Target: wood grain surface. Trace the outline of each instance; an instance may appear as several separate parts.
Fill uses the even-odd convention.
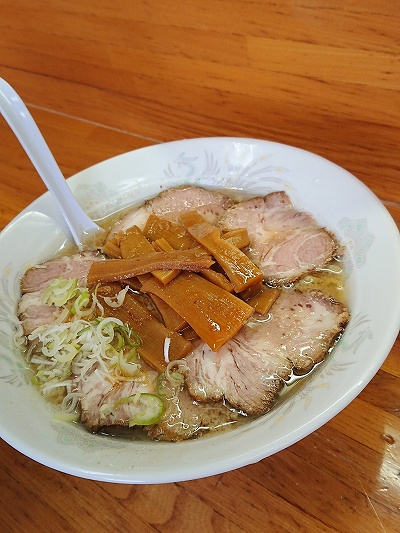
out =
[[[154,143],[201,136],[246,136],[281,142],[312,151],[344,167],[370,187],[400,225],[400,11],[398,1],[380,0],[338,2],[331,0],[190,0],[184,3],[171,0],[0,0],[0,74],[17,90],[30,109],[66,177],[107,158]],[[59,473],[28,459],[0,440],[1,532],[78,532],[103,531],[223,533],[299,532],[393,533],[400,530],[400,347],[399,337],[381,369],[360,395],[329,423],[298,443],[258,463],[228,473],[193,481],[162,485],[119,485],[85,480]],[[7,124],[0,119],[0,229],[46,190]]]

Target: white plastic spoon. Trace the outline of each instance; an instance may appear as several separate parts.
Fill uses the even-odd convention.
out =
[[[94,247],[98,238],[105,232],[87,216],[73,195],[40,131],[31,115],[22,100],[16,92],[4,79],[0,78],[0,111],[20,142],[49,191],[56,202],[71,232],[73,239],[80,250]]]

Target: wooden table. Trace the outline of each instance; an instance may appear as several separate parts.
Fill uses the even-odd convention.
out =
[[[107,158],[154,143],[199,136],[248,136],[291,144],[315,152],[341,165],[362,180],[383,202],[399,225],[400,213],[400,12],[394,0],[379,0],[339,2],[331,0],[253,0],[127,1],[85,0],[0,0],[0,74],[17,90],[28,105],[66,177]],[[291,447],[259,463],[209,478],[175,484],[127,486],[79,479],[51,470],[25,457],[4,443],[0,442],[1,530],[9,532],[69,531],[200,532],[392,532],[400,531],[400,343],[399,338],[381,369],[364,391],[342,412],[322,428]],[[17,213],[46,190],[6,123],[0,119],[0,228],[4,227]]]

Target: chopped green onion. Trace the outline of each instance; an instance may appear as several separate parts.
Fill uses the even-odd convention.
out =
[[[140,397],[136,403],[137,411],[129,420],[129,427],[137,425],[150,425],[156,423],[161,417],[163,413],[165,408],[162,399],[157,396],[153,394],[147,393],[141,393]]]
[[[170,372],[169,377],[170,380],[173,385],[177,386],[181,385],[184,381],[184,376],[182,373],[175,371],[177,372]]]
[[[123,404],[130,403],[136,404],[139,399],[141,395],[139,392],[135,394],[129,396],[123,397],[118,400],[113,404],[113,408],[116,408]]]
[[[78,288],[78,278],[69,279],[57,278],[50,282],[48,286],[44,291],[42,297],[42,302],[50,305],[54,305],[60,307],[76,295]]]
[[[136,377],[141,369],[141,365],[137,363],[129,362],[125,360],[124,355],[122,351],[120,351],[118,355],[118,367],[122,375],[129,377]]]
[[[160,396],[166,396],[170,393],[175,389],[180,387],[184,381],[184,376],[182,373],[174,371],[176,372],[170,372],[167,374],[164,372],[160,373],[157,380],[157,390]]]
[[[116,308],[121,307],[124,301],[126,294],[129,289],[129,288],[128,284],[125,288],[120,290],[118,294],[114,297],[104,297],[104,300],[107,305],[113,308]]]
[[[163,372],[159,374],[157,381],[157,389],[158,393],[162,396],[166,396],[168,392],[165,387],[165,372]]]
[[[129,427],[137,425],[150,425],[156,423],[161,417],[165,408],[163,400],[156,395],[149,393],[136,393],[136,394],[122,398],[114,403],[114,409],[124,404],[129,403],[131,404],[131,413],[133,413],[129,420]]]
[[[114,346],[115,350],[119,351],[123,348],[124,344],[124,339],[122,335],[117,331],[115,331],[114,338],[114,339],[116,342]]]
[[[64,387],[72,375],[71,365],[74,365],[74,375],[82,372],[82,376],[91,369],[93,364],[99,364],[104,375],[108,373],[111,379],[119,380],[123,377],[136,378],[141,374],[141,366],[137,360],[137,353],[138,337],[118,319],[110,317],[86,321],[75,315],[71,321],[53,325],[40,327],[33,331],[29,338],[37,347],[32,351],[30,359],[36,370],[36,374],[32,381],[41,391],[45,396],[56,386]]]
[[[115,328],[124,338],[126,344],[132,348],[139,348],[139,347],[141,343],[139,336],[132,330],[127,326],[126,325],[122,325],[120,326],[116,326]],[[131,337],[133,337],[135,341],[132,341]]]
[[[88,291],[87,290],[83,290],[79,296],[76,299],[71,309],[71,314],[75,315],[77,312],[81,311],[82,308],[87,306],[90,302],[90,295]]]
[[[61,350],[60,349],[56,355],[54,356],[56,360],[63,363],[71,361],[74,359],[78,352],[79,348],[80,347],[76,345],[71,343],[63,346]]]
[[[79,419],[79,413],[73,412],[71,413],[63,411],[58,411],[53,414],[52,418],[54,421],[65,422],[69,423],[72,422],[77,422]]]

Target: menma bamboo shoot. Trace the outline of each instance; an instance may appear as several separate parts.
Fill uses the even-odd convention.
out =
[[[185,226],[192,237],[208,250],[225,272],[234,287],[235,292],[240,292],[257,283],[263,278],[263,274],[242,251],[228,241],[222,238],[218,229],[207,221],[195,211],[192,211],[181,214],[180,220]]]
[[[191,350],[191,343],[176,332],[165,327],[149,310],[139,296],[128,292],[121,307],[116,308],[108,306],[104,301],[101,302],[104,308],[104,312],[105,316],[112,316],[119,319],[126,324],[139,336],[141,343],[138,349],[139,353],[147,363],[161,373],[165,369],[169,361],[180,359],[186,356]],[[120,284],[110,284],[99,289],[98,294],[105,296],[115,296],[121,289]],[[167,352],[165,348],[167,340],[169,346]]]
[[[242,300],[196,274],[187,272],[182,273],[165,286],[153,277],[143,284],[142,289],[144,293],[154,294],[169,304],[179,315],[183,317],[199,336],[203,340],[209,345],[212,350],[216,351],[236,334],[247,321],[255,310]]]

